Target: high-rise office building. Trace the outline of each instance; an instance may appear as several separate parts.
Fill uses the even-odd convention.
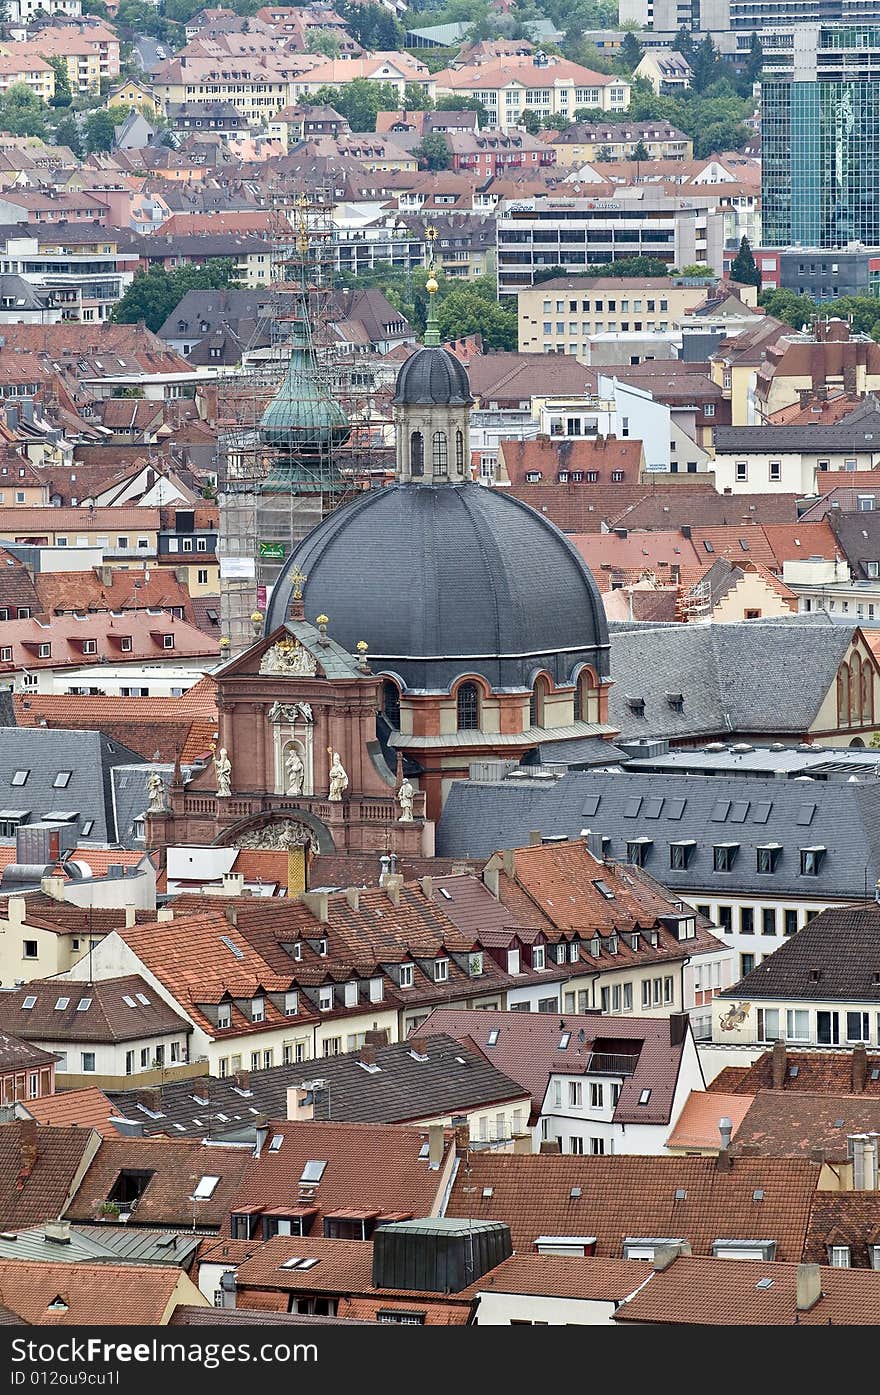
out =
[[[880,247],[880,26],[798,25],[786,33],[765,36],[765,75],[762,85],[762,129],[763,151],[762,198],[763,243],[765,247],[842,248],[857,243],[870,248]]]

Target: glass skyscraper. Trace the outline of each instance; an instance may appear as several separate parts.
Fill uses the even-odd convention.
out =
[[[880,247],[880,27],[832,26],[798,26],[792,30],[791,49],[774,50],[762,88],[762,242],[768,247],[841,248],[855,241],[869,247]]]

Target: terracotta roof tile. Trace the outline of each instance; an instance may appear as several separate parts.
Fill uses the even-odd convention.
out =
[[[609,1302],[620,1302],[634,1292],[644,1281],[649,1271],[644,1261],[588,1257],[528,1254],[514,1254],[463,1291],[471,1297],[481,1293],[529,1295]]]
[[[734,1137],[751,1104],[750,1098],[744,1095],[726,1094],[714,1091],[691,1091],[666,1143],[667,1148],[685,1150],[698,1148],[718,1150],[722,1146],[717,1122],[725,1116],[731,1119]]]
[[[85,1088],[78,1090],[65,1091],[27,1102],[25,1106],[28,1114],[42,1126],[64,1127],[71,1126],[93,1129],[105,1137],[117,1137],[117,1132],[109,1120],[117,1114],[111,1100],[98,1088]]]
[[[748,1108],[738,1127],[732,1149],[733,1154],[755,1153],[765,1156],[792,1158],[809,1157],[814,1149],[821,1150],[828,1162],[846,1162],[850,1156],[848,1136],[880,1131],[880,1095],[841,1095],[797,1090],[759,1090],[751,1100],[745,1095],[734,1096],[735,1101],[748,1101]]]
[[[144,1138],[105,1138],[76,1192],[67,1213],[71,1220],[93,1221],[98,1219],[102,1204],[109,1200],[122,1170],[148,1171],[153,1175],[141,1195],[134,1213],[139,1225],[192,1227],[195,1204],[197,1228],[219,1230],[226,1220],[251,1152],[239,1147],[205,1146],[200,1141]],[[220,1180],[209,1197],[193,1204],[192,1195],[201,1178],[216,1175]]]
[[[654,1273],[636,1296],[615,1312],[615,1321],[640,1323],[703,1324],[733,1326],[844,1325],[877,1325],[880,1321],[880,1274],[848,1269],[826,1267],[821,1270],[821,1297],[808,1311],[797,1311],[797,1263],[748,1262],[680,1256],[666,1270]]]
[[[24,1228],[63,1215],[75,1177],[97,1142],[90,1131],[79,1128],[37,1126],[33,1121],[20,1121],[0,1125],[0,1229]]]
[[[145,980],[136,974],[96,981],[89,985],[52,979],[32,980],[22,987],[0,995],[0,1027],[25,1038],[49,1042],[81,1042],[108,1044],[164,1036],[169,1032],[189,1034],[190,1025],[164,1001]],[[88,1001],[88,1007],[80,1011],[79,1004]]]
[[[194,1285],[174,1266],[77,1262],[40,1261],[0,1261],[0,1295],[26,1323],[42,1326],[154,1325],[166,1323],[177,1287],[184,1288],[189,1304],[197,1303],[198,1294]]]
[[[820,1167],[802,1160],[736,1159],[730,1171],[722,1171],[713,1157],[574,1156],[550,1154],[501,1156],[475,1151],[457,1173],[445,1215],[504,1221],[510,1226],[514,1250],[530,1253],[538,1235],[595,1235],[597,1255],[623,1258],[625,1237],[676,1237],[688,1240],[696,1254],[710,1254],[713,1241],[725,1237],[775,1239],[781,1260],[800,1260]],[[571,1198],[571,1187],[581,1188],[581,1197]]]
[[[880,1245],[880,1192],[832,1192],[818,1191],[814,1196],[804,1254],[806,1262],[827,1263],[829,1258],[828,1248],[831,1244],[848,1246],[851,1252],[850,1259],[853,1268],[872,1268],[873,1247]]]

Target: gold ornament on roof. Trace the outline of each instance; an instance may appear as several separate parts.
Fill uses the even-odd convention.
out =
[[[292,600],[302,600],[302,585],[308,580],[307,575],[303,573],[297,567],[293,573],[292,578],[294,587]]]

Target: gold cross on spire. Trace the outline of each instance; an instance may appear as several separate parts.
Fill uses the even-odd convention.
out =
[[[292,578],[294,586],[292,599],[297,600],[302,600],[302,585],[308,579],[306,574],[302,573],[298,568],[294,570]]]

